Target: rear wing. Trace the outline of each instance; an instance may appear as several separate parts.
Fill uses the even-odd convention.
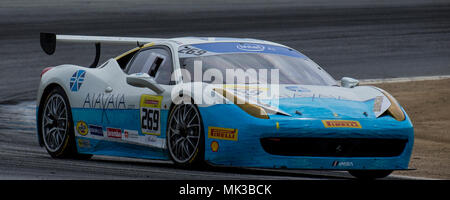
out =
[[[156,40],[161,40],[161,38],[151,38],[129,37],[117,37],[95,36],[69,35],[59,35],[52,33],[40,33],[40,43],[41,47],[46,54],[51,55],[55,52],[56,48],[56,42],[79,43],[91,43],[95,44],[96,50],[96,54],[94,62],[91,64],[90,68],[95,68],[99,62],[101,47],[101,43],[109,44],[130,45],[134,45],[140,46],[146,43],[152,42]]]

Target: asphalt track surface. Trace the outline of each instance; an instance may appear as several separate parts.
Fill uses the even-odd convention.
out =
[[[53,159],[49,156],[44,148],[39,147],[36,139],[35,130],[35,102],[24,102],[14,105],[0,105],[0,179],[15,179],[48,180],[75,179],[80,180],[107,179],[128,179],[132,180],[137,179],[146,179],[169,180],[175,179],[202,180],[238,180],[243,179],[262,180],[343,180],[352,178],[348,173],[335,171],[293,170],[250,169],[244,168],[220,167],[209,167],[199,170],[188,170],[176,167],[169,161],[164,161],[124,158],[101,156],[95,156],[90,160],[58,159]],[[394,176],[386,179],[405,179],[405,177],[399,177]],[[406,177],[408,180],[412,177]]]
[[[450,75],[450,4],[445,1],[433,1],[432,5],[424,1],[397,1],[393,4],[346,0],[335,3],[331,1],[279,1],[275,3],[268,1],[233,1],[226,3],[218,1],[199,1],[195,3],[187,1],[157,1],[151,2],[135,0],[131,1],[77,1],[63,0],[29,1],[0,1],[0,179],[215,179],[347,179],[351,177],[345,173],[329,171],[271,170],[228,168],[210,168],[203,170],[187,170],[174,167],[170,162],[95,156],[89,161],[52,159],[43,148],[38,146],[35,131],[35,100],[40,71],[45,67],[68,63],[88,66],[93,60],[95,50],[92,45],[57,45],[55,56],[48,56],[41,51],[39,41],[39,32],[53,32],[64,34],[100,35],[109,36],[172,37],[189,36],[213,36],[255,38],[278,42],[300,50],[319,64],[337,79],[346,76],[362,79],[438,75]],[[132,47],[103,45],[101,62]]]

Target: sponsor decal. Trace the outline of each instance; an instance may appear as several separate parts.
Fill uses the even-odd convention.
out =
[[[187,55],[191,54],[196,56],[200,56],[208,52],[205,50],[200,49],[188,46],[183,47],[185,48],[180,48],[178,52],[181,54],[189,54]]]
[[[383,97],[381,96],[377,96],[374,101],[373,113],[374,112],[381,112],[382,102],[383,104]]]
[[[188,46],[181,46],[179,49],[179,54],[182,58],[195,56],[195,54],[202,54],[202,56],[209,55],[216,55],[224,53],[241,53],[239,52],[262,53],[260,52],[282,55],[301,58],[306,58],[306,56],[302,54],[297,51],[284,47],[276,46],[267,44],[263,44],[253,43],[251,41],[245,42],[234,42],[229,41],[229,42],[206,43],[200,44],[195,44]],[[197,49],[208,51],[203,54]]]
[[[87,125],[86,123],[82,121],[78,121],[76,125],[76,127],[77,133],[83,136],[87,135],[89,130]]]
[[[147,140],[148,143],[153,143],[157,142],[157,136],[153,135],[149,135],[146,140]]]
[[[77,141],[78,147],[83,148],[91,148],[90,140],[84,139],[77,139]]]
[[[239,85],[227,84],[222,86],[225,88],[238,89],[244,90],[253,89],[255,89],[265,91],[266,91],[270,88],[267,87],[251,85],[250,86],[246,85]]]
[[[264,51],[265,49],[266,48],[262,45],[256,44],[247,44],[241,43],[237,45],[236,48],[241,50],[248,51]]]
[[[376,117],[378,117],[382,115],[391,105],[391,103],[387,97],[385,96],[377,96],[373,99],[374,101],[373,109],[372,110]]]
[[[284,88],[290,91],[297,92],[310,92],[312,91],[308,89],[303,87],[295,86],[287,86]]]
[[[100,94],[92,93],[88,93],[85,98],[83,105],[83,108],[88,108],[109,109],[126,109],[125,95],[123,94],[112,94],[98,93]]]
[[[265,92],[266,92],[270,89],[267,87],[255,86],[251,86],[233,85],[225,85],[222,87],[235,94],[240,94],[248,96],[257,96],[264,93]]]
[[[102,126],[93,125],[89,124],[89,131],[91,135],[101,136],[102,137],[104,136]]]
[[[217,152],[219,148],[219,145],[217,141],[212,141],[210,147],[211,145],[211,149],[213,152]]]
[[[146,135],[144,138],[144,143],[149,145],[150,146],[160,148],[165,148],[165,139],[161,138],[159,138],[155,135]]]
[[[161,104],[163,97],[161,96],[146,95],[142,95],[141,98],[140,102],[141,130],[143,134],[152,135],[160,135],[160,114]]]
[[[83,105],[83,108],[102,109],[102,123],[105,117],[109,124],[109,119],[106,110],[109,109],[127,109],[126,105],[125,96],[124,94],[112,94],[98,93],[100,94],[92,93],[88,93],[85,98]]]
[[[72,76],[70,79],[70,88],[72,92],[77,92],[80,88],[85,79],[86,73],[86,71],[84,70],[77,70]]]
[[[353,163],[354,162],[344,161],[334,161],[332,164],[333,167],[350,167],[354,166]]]
[[[237,141],[238,139],[238,129],[234,129],[217,127],[208,127],[208,138],[216,139],[227,140]]]
[[[122,138],[122,130],[119,128],[107,128],[107,137],[114,138]]]
[[[358,121],[346,120],[322,120],[323,125],[324,123],[325,128],[362,128],[362,127]]]
[[[124,129],[123,134],[123,139],[127,139],[134,140],[138,139],[138,131],[134,130],[130,130]]]

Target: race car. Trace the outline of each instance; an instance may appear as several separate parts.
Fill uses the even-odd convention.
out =
[[[349,171],[356,178],[371,179],[386,177],[395,170],[407,170],[414,141],[413,125],[402,107],[388,92],[374,86],[360,86],[356,79],[345,77],[339,83],[322,68],[302,53],[284,45],[263,40],[238,38],[210,37],[151,38],[60,35],[50,33],[41,33],[41,47],[49,56],[55,52],[57,42],[95,44],[96,54],[94,63],[89,67],[67,64],[46,68],[42,71],[37,98],[37,134],[39,142],[53,158],[72,158],[87,159],[94,155],[101,155],[166,160],[172,160],[175,165],[188,168],[207,165],[240,167],[329,170]],[[101,43],[109,44],[132,45],[136,47],[98,66]]]

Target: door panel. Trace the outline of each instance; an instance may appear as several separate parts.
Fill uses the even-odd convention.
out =
[[[173,70],[173,59],[169,48],[165,46],[155,46],[140,50],[129,63],[126,70],[128,74],[139,73],[146,73],[153,77],[157,83],[161,84],[161,87],[166,89],[162,94],[158,94],[147,88],[139,88],[133,87],[134,92],[132,93],[128,93],[129,99],[133,99],[134,102],[139,102],[135,105],[139,106],[139,111],[134,118],[139,120],[139,126],[137,129],[138,136],[136,137],[136,132],[125,133],[124,140],[137,142],[141,144],[151,146],[157,148],[166,149],[165,140],[166,136],[165,134],[168,114],[168,110],[170,106],[170,91],[171,85],[170,77]],[[127,87],[132,87],[132,86],[127,85]]]

